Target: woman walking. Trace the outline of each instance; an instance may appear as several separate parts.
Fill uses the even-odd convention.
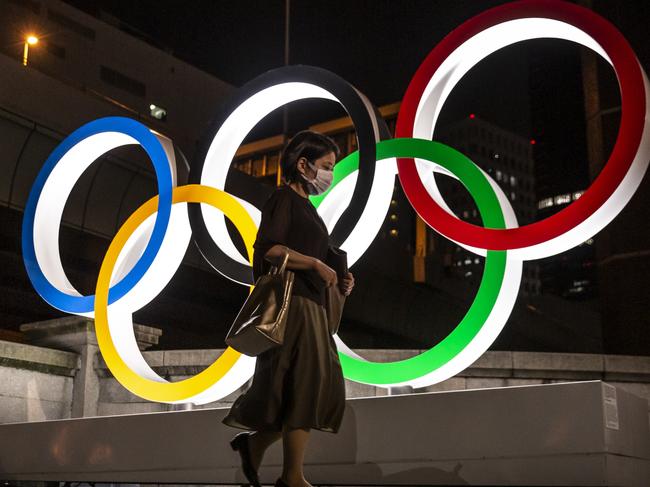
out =
[[[345,384],[335,342],[329,331],[325,306],[326,286],[336,285],[346,297],[354,287],[354,277],[349,272],[339,280],[335,271],[325,264],[329,242],[328,229],[307,196],[325,192],[332,183],[333,167],[339,155],[339,148],[330,137],[311,131],[302,131],[295,135],[285,147],[280,161],[284,183],[273,192],[262,208],[262,218],[254,246],[253,267],[254,279],[267,272],[271,264],[279,264],[286,251],[289,255],[286,267],[295,273],[283,344],[258,355],[251,386],[236,399],[222,423],[249,431],[236,434],[230,445],[240,453],[244,473],[252,485],[259,486],[257,472],[266,449],[281,437],[283,442],[283,470],[275,485],[282,487],[312,487],[303,475],[303,459],[311,428],[337,433],[341,424],[345,407]]]

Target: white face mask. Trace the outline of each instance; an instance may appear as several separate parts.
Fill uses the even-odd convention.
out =
[[[326,191],[330,186],[332,182],[333,178],[333,171],[330,171],[320,168],[317,169],[315,165],[308,161],[308,163],[311,167],[317,171],[316,176],[312,179],[308,179],[305,175],[301,173],[301,175],[306,182],[306,188],[308,193],[312,195],[320,194]]]

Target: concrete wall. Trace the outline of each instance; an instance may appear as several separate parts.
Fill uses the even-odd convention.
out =
[[[79,356],[75,353],[24,344],[0,341],[0,422],[12,422],[39,421],[48,419],[69,418],[71,414],[74,377],[79,368]]]
[[[202,408],[227,407],[249,384],[219,401],[200,406],[153,403],[133,395],[114,379],[106,366],[96,345],[92,320],[74,316],[24,325],[20,328],[32,342],[40,346],[0,341],[0,423],[77,417]],[[457,376],[430,387],[415,389],[408,387],[387,389],[346,381],[346,397],[350,398],[448,390],[476,389],[586,380],[601,379],[650,401],[650,357],[590,354],[489,351],[470,367]],[[202,371],[222,353],[222,349],[143,351],[157,342],[161,332],[154,328],[135,325],[137,340],[146,360],[158,374],[173,381],[184,379]],[[396,361],[419,354],[423,350],[355,350],[371,361]]]

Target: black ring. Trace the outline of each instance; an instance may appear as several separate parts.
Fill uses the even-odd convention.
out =
[[[210,126],[207,136],[203,137],[200,147],[190,169],[189,184],[200,184],[204,162],[213,139],[219,129],[236,108],[255,94],[269,87],[290,82],[303,82],[323,88],[334,96],[348,113],[356,130],[359,153],[359,173],[350,203],[337,222],[330,236],[330,242],[339,247],[352,232],[363,212],[368,201],[373,182],[376,162],[376,142],[390,138],[390,133],[385,122],[377,109],[363,94],[342,78],[327,70],[317,67],[305,65],[293,65],[270,70],[255,78],[239,88],[227,102],[221,113]],[[227,278],[247,285],[254,284],[251,266],[235,261],[218,247],[207,230],[199,204],[191,202],[188,206],[188,214],[194,242],[201,254],[212,267]]]

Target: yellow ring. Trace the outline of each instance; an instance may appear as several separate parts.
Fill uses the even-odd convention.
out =
[[[128,239],[143,221],[157,210],[157,195],[145,203],[132,214],[119,230],[111,243],[100,268],[96,289],[95,308],[95,329],[99,348],[109,369],[116,379],[129,391],[147,400],[168,403],[185,401],[203,392],[223,378],[242,355],[229,346],[216,361],[197,375],[177,382],[159,382],[146,379],[135,372],[122,360],[111,337],[108,324],[108,296],[111,275],[118,257]],[[187,185],[173,189],[173,204],[181,202],[208,204],[222,211],[235,225],[242,237],[252,265],[253,245],[257,232],[257,227],[242,205],[231,195],[216,188],[199,185]],[[251,285],[249,292],[253,289]]]

